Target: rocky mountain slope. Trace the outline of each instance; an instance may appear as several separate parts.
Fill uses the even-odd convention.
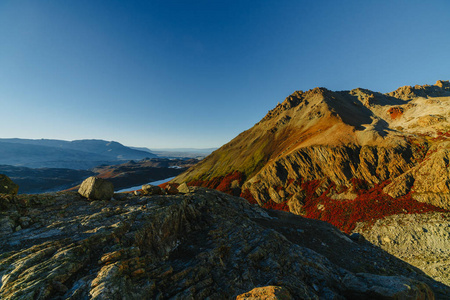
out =
[[[323,88],[295,92],[280,103],[252,128],[242,133],[189,170],[176,178],[173,182],[205,186],[241,196],[264,207],[282,209],[331,222],[344,230],[351,231],[358,221],[366,221],[401,212],[418,213],[450,209],[450,146],[450,82],[440,80],[433,86],[402,87],[391,93],[383,94],[359,88],[349,91],[334,92]]]
[[[156,155],[146,151],[141,151],[127,147],[117,142],[100,140],[79,140],[71,141],[42,139],[38,140],[20,139],[0,139],[0,164],[36,168],[41,168],[45,167],[50,168],[87,169],[95,167],[101,164],[112,164],[123,161],[156,157]]]
[[[414,267],[396,258],[358,237],[352,239],[331,225],[280,211],[268,211],[241,199],[217,191],[195,188],[185,194],[171,195],[136,196],[129,194],[115,194],[112,200],[90,201],[73,192],[33,195],[0,195],[0,299],[230,299],[272,289],[280,289],[292,299],[436,299],[445,299],[450,293],[450,288],[430,278]]]

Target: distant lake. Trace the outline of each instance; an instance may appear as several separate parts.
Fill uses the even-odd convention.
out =
[[[115,192],[117,193],[124,192],[128,192],[138,190],[142,188],[142,185],[138,185],[140,186],[137,186],[126,188]],[[163,183],[167,182],[175,178],[176,177],[170,177],[165,179],[152,182],[147,183],[149,184],[154,185],[159,185]]]

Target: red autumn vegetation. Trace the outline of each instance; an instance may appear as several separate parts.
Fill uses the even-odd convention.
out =
[[[245,178],[244,174],[238,171],[234,171],[233,173],[230,173],[224,177],[220,183],[216,188],[218,190],[227,193],[232,193],[232,185],[233,181],[237,181],[240,186],[245,180]]]
[[[327,190],[318,195],[317,190],[321,183],[321,180],[304,181],[300,180],[295,181],[291,179],[289,180],[290,184],[299,184],[306,194],[303,208],[306,212],[306,217],[325,221],[334,225],[343,231],[349,233],[355,228],[357,222],[373,222],[384,217],[396,214],[404,213],[408,214],[417,213],[424,213],[433,211],[446,212],[447,210],[428,204],[416,201],[408,194],[400,198],[395,199],[384,193],[383,189],[389,182],[387,181],[370,188],[370,184],[361,179],[353,178],[351,181],[353,188],[357,192],[357,197],[352,200],[337,200],[331,199],[327,196],[335,186],[333,183],[328,186]],[[209,180],[197,180],[186,183],[190,186],[200,186],[218,190],[229,194],[243,197],[250,203],[257,204],[257,202],[249,190],[233,189],[232,184],[236,180],[240,186],[245,182],[245,175],[239,171],[235,171],[224,176],[216,177]],[[262,205],[263,208],[276,210],[289,211],[289,207],[286,201],[279,203],[270,200]],[[275,190],[280,191],[284,187],[274,187]],[[159,186],[163,188],[169,183],[165,183]]]
[[[408,194],[400,198],[395,199],[386,194],[381,190],[390,182],[384,182],[366,190],[358,190],[358,196],[353,200],[334,200],[327,197],[329,189],[323,193],[318,197],[306,197],[304,208],[306,212],[306,217],[325,221],[334,225],[343,231],[349,233],[355,228],[357,222],[373,222],[384,217],[396,214],[404,213],[409,214],[436,211],[443,212],[447,210],[417,201],[412,199],[411,194]],[[317,209],[319,204],[323,205],[322,209]]]
[[[278,210],[290,212],[288,204],[287,206],[287,201],[281,202],[282,203],[277,203],[271,200],[267,202],[262,206],[262,207],[266,209],[269,209]]]
[[[399,107],[391,107],[388,111],[389,114],[392,119],[396,119],[402,116],[403,114],[403,108]]]
[[[357,195],[361,195],[366,193],[369,187],[368,188],[368,183],[364,180],[356,178],[352,178],[351,181],[351,183],[355,191],[356,191]]]
[[[186,184],[189,186],[199,186],[214,189],[233,195],[239,195],[241,191],[234,191],[232,184],[234,181],[238,181],[239,187],[245,180],[245,176],[242,172],[238,171],[233,172],[228,174],[224,176],[215,177],[209,180],[197,180],[191,181]]]
[[[248,189],[242,190],[240,196],[241,197],[247,200],[249,203],[254,204],[258,204],[258,203],[254,198],[250,191]]]
[[[285,201],[281,203],[277,203],[271,200],[262,205],[263,208],[267,209],[280,210],[290,212],[288,204],[287,206],[287,201]],[[240,197],[241,197],[247,200],[249,203],[254,204],[258,204],[258,203],[254,198],[250,191],[248,189],[244,189],[240,195]]]
[[[446,140],[448,140],[446,139],[450,137],[450,131],[443,132],[441,131],[437,131],[437,137],[436,137],[432,140],[437,141],[441,141]]]
[[[164,183],[163,183],[159,185],[158,186],[164,189],[165,189],[167,188],[169,184],[174,186],[177,187],[180,185],[177,183],[166,182]]]
[[[444,132],[439,131],[437,132],[438,136],[450,137],[450,131]]]
[[[302,189],[304,190],[306,194],[306,198],[311,198],[315,197],[315,194],[316,190],[320,184],[320,180],[313,180],[309,181],[306,181],[302,183],[301,184]]]
[[[331,199],[327,196],[331,190],[336,186],[333,183],[328,186],[327,190],[318,196],[316,191],[320,184],[321,180],[306,181],[300,184],[306,194],[305,203],[303,208],[306,212],[306,217],[325,221],[334,225],[346,233],[350,233],[355,227],[357,222],[373,222],[387,216],[403,213],[409,214],[418,213],[423,213],[435,211],[442,212],[446,212],[446,210],[432,205],[416,201],[408,194],[402,197],[396,199],[391,197],[383,192],[383,189],[390,181],[383,182],[369,189],[369,184],[363,180],[356,179],[351,180],[354,189],[357,193],[357,197],[352,200],[337,200]],[[280,203],[276,203],[273,201],[269,201],[262,206],[262,208],[289,211],[287,201]],[[240,196],[252,203],[257,203],[248,190],[244,190]],[[322,205],[320,209],[318,207],[319,203]]]
[[[284,189],[282,186],[278,186],[277,188],[275,185],[274,189],[278,192]]]

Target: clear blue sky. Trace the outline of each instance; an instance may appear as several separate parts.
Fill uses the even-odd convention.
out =
[[[154,148],[171,147],[219,147],[256,123],[279,102],[296,90],[307,90],[321,85],[335,91],[361,87],[386,93],[402,85],[434,84],[437,79],[450,80],[450,1],[369,1],[312,1],[263,1],[212,1],[116,1],[112,0],[42,1],[1,0],[0,8],[0,137],[115,140],[126,145]]]

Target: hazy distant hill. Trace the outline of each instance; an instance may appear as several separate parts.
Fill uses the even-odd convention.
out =
[[[90,176],[96,176],[107,179],[113,183],[116,190],[144,184],[150,182],[169,178],[177,175],[198,162],[196,159],[175,159],[153,158],[151,159],[136,161],[131,160],[121,164],[98,166],[89,170],[77,170],[65,168],[29,168],[20,166],[0,165],[0,174],[4,174],[11,178],[15,183],[19,185],[19,194],[40,193],[63,190],[72,188],[78,185],[85,179]]]
[[[134,149],[138,149],[151,152],[161,157],[176,158],[195,158],[200,159],[205,157],[212,153],[212,152],[218,148],[199,148],[201,149],[195,148],[161,148],[157,149],[139,148],[132,148]]]
[[[153,158],[157,156],[150,152],[133,149],[125,146],[117,142],[112,142],[101,140],[78,140],[72,141],[41,139],[42,140],[20,139],[0,139],[0,164],[19,166],[23,166],[35,168],[46,167],[59,168],[86,169],[94,167],[101,164],[112,164],[134,159]]]

